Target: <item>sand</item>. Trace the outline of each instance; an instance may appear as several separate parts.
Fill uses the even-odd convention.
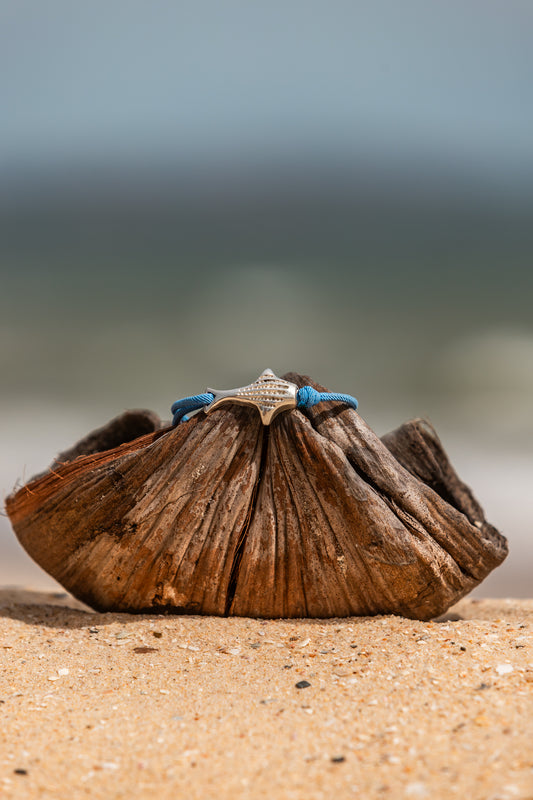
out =
[[[7,589],[0,591],[0,798],[217,798],[336,798],[459,798],[497,800],[533,798],[533,600],[462,600],[443,621],[422,622],[390,617],[287,621],[88,613],[70,597]]]

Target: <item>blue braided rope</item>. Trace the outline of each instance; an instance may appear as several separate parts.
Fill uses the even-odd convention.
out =
[[[173,415],[172,425],[175,426],[181,422],[189,421],[188,420],[187,414],[210,404],[214,400],[214,395],[209,392],[208,392],[184,398],[173,403],[171,407],[171,411]]]
[[[297,408],[310,408],[323,401],[335,401],[345,403],[355,409],[359,406],[357,399],[350,395],[335,393],[323,392],[319,392],[310,386],[304,386],[299,389],[297,393]]]

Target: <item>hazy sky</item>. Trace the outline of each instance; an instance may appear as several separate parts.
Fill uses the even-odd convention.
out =
[[[144,1],[0,0],[0,167],[101,157],[148,161],[155,157],[195,160],[210,157],[259,156],[301,148],[306,152],[336,153],[348,158],[372,151],[398,157],[419,152],[430,158],[453,159],[516,175],[533,175],[533,3],[529,0],[376,0],[363,3],[346,0],[270,0],[264,3],[245,0]]]

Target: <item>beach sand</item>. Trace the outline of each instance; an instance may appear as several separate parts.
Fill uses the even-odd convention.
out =
[[[6,588],[0,591],[0,798],[198,798],[202,800],[232,798],[459,798],[497,800],[533,798],[533,600],[462,600],[442,621],[422,622],[393,617],[274,621],[186,616],[140,616],[92,613],[69,597]]]

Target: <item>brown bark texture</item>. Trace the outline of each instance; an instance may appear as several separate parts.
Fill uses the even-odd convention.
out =
[[[265,617],[338,617],[394,613],[423,620],[437,616],[477,585],[507,556],[507,541],[487,520],[469,488],[458,478],[433,428],[423,420],[411,421],[380,439],[354,410],[336,402],[327,402],[308,410],[282,413],[266,428],[254,409],[228,404],[206,416],[203,411],[178,427],[163,427],[157,416],[149,411],[128,411],[62,454],[45,474],[37,477],[7,498],[6,508],[18,538],[31,557],[80,600],[101,611],[158,612]],[[325,390],[307,377],[289,372],[284,379]]]

